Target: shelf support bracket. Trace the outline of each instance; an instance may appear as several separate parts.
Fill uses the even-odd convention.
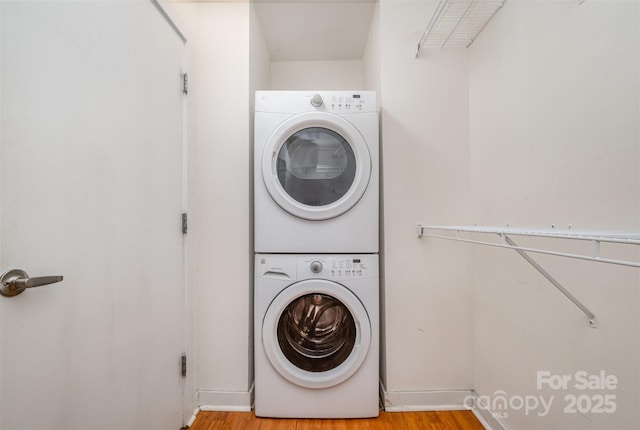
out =
[[[509,245],[519,254],[532,266],[541,274],[563,294],[577,306],[581,310],[585,313],[588,319],[588,325],[592,328],[597,328],[597,323],[595,315],[583,304],[565,288],[550,274],[543,268],[530,256],[526,252],[519,248],[515,242],[505,234],[500,234],[504,241]]]

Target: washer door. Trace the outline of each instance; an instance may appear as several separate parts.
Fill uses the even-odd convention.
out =
[[[371,340],[371,328],[367,312],[357,297],[342,285],[326,280],[305,280],[292,285],[284,290],[273,300],[264,317],[262,329],[262,341],[267,356],[272,365],[284,378],[297,385],[309,388],[327,388],[343,382],[356,372],[366,357]]]
[[[364,139],[355,127],[341,117],[332,114],[320,112],[311,112],[294,116],[283,122],[270,136],[262,156],[262,170],[264,183],[270,195],[279,206],[293,215],[304,219],[321,220],[332,218],[345,213],[357,203],[366,190],[371,172],[371,161],[369,151]]]

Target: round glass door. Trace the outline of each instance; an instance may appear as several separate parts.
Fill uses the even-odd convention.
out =
[[[344,196],[349,190],[353,184],[356,172],[356,164],[354,152],[349,144],[342,136],[327,128],[315,127],[309,127],[296,132],[284,142],[279,151],[277,161],[277,173],[278,179],[284,191],[296,201],[304,205],[313,206],[325,206],[335,202]]]
[[[367,313],[358,298],[346,288],[339,284],[330,281],[313,279],[302,281],[287,287],[273,300],[264,317],[261,336],[266,355],[273,366],[284,378],[298,385],[311,388],[324,388],[336,385],[348,378],[356,372],[366,357],[371,339],[371,328]]]
[[[290,213],[301,218],[313,220],[321,220],[335,217],[344,213],[354,206],[366,191],[371,171],[371,162],[367,145],[359,132],[347,121],[336,115],[319,112],[312,112],[294,116],[283,122],[270,136],[264,151],[262,161],[263,180],[270,195],[279,206]]]
[[[354,347],[356,338],[356,329],[354,320],[347,307],[334,297],[324,294],[312,293],[300,297],[292,301],[285,309],[278,322],[277,335],[280,348],[287,359],[298,368],[311,372],[324,372],[335,368],[342,364],[347,359]]]

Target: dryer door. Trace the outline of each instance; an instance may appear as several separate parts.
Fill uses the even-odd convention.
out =
[[[367,312],[360,301],[350,290],[339,284],[325,280],[305,280],[292,285],[284,290],[273,300],[264,317],[262,329],[262,341],[267,357],[276,370],[285,378],[295,384],[309,388],[327,388],[343,382],[355,373],[366,358],[371,340],[371,327]]]
[[[364,138],[352,124],[340,117],[332,114],[320,112],[311,112],[293,116],[282,123],[270,136],[262,156],[262,170],[264,183],[270,195],[279,206],[291,214],[304,219],[315,220],[323,220],[338,216],[346,212],[356,204],[366,190],[371,172],[371,161],[369,151]]]

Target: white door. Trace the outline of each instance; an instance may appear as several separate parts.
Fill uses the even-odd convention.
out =
[[[30,276],[63,275],[63,282],[26,290],[15,297],[0,297],[0,427],[4,429],[178,429],[181,424],[181,378],[179,366],[183,340],[184,291],[180,219],[182,200],[183,98],[180,83],[186,45],[151,1],[0,1],[0,6],[1,32],[1,189],[0,272],[23,268]]]

